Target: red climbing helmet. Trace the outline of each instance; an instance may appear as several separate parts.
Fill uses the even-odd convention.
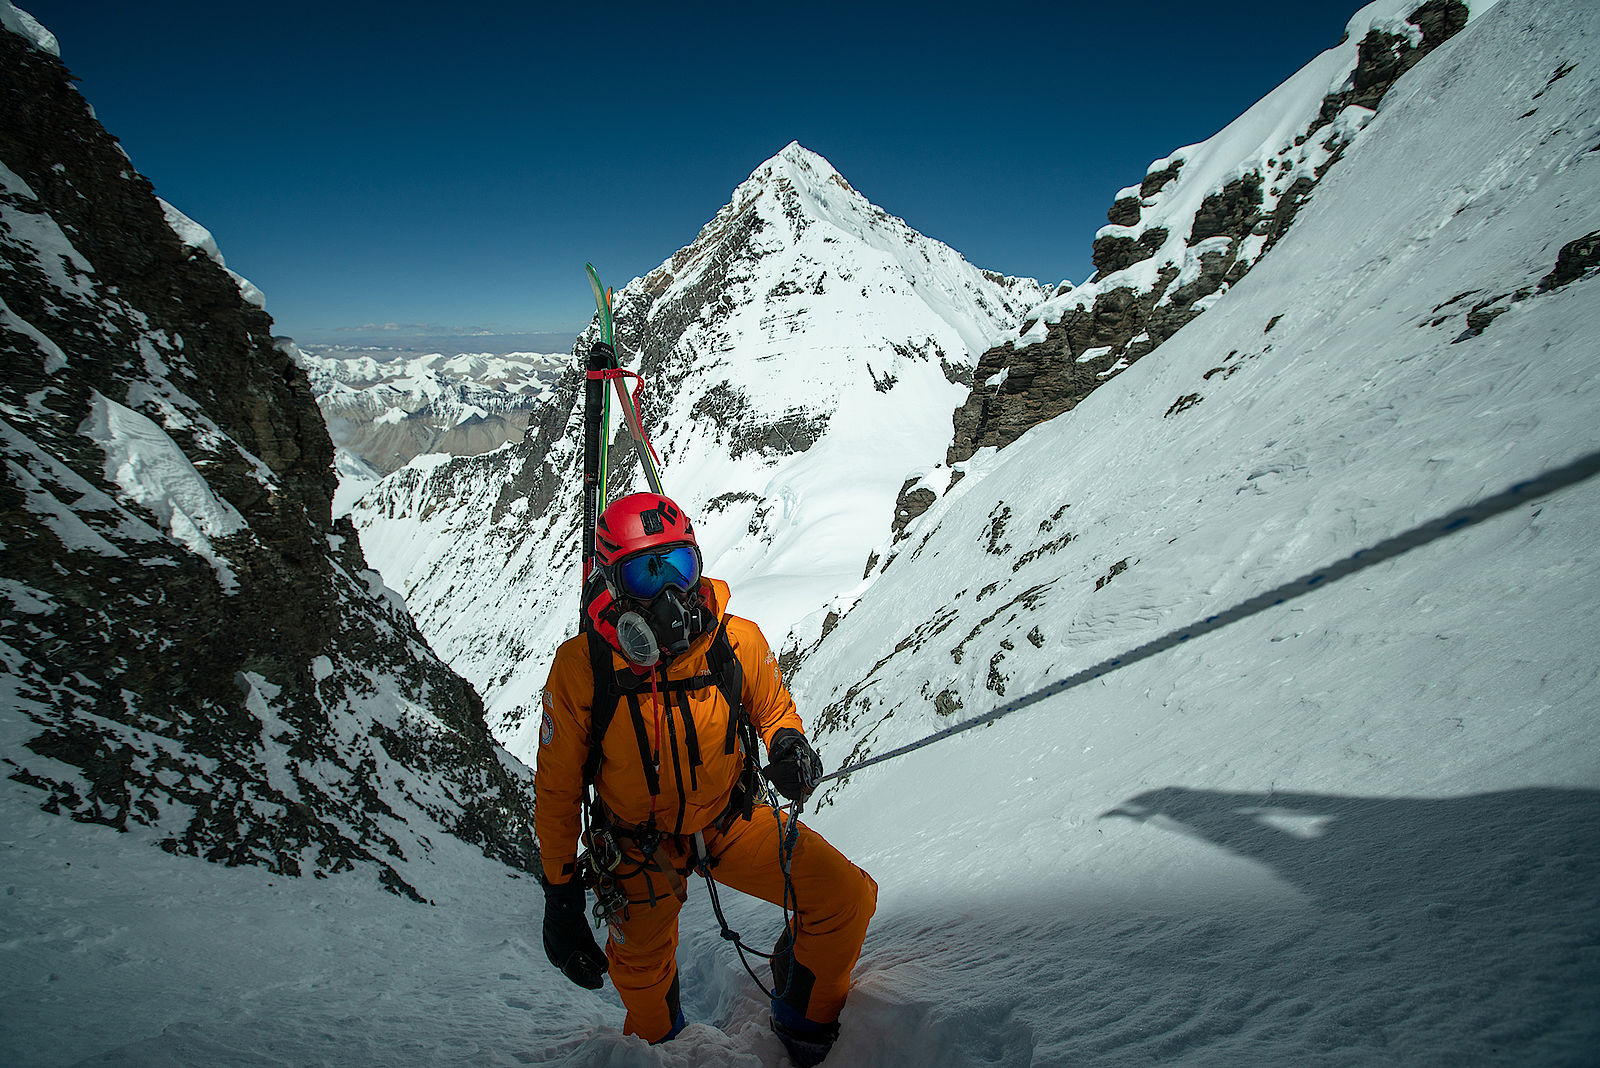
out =
[[[670,498],[654,493],[635,493],[612,502],[600,515],[595,528],[595,557],[609,584],[621,594],[648,602],[669,584],[685,591],[694,588],[700,577],[702,562],[693,528],[688,516]]]

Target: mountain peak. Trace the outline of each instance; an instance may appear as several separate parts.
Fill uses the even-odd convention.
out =
[[[848,282],[865,297],[872,289],[863,278],[884,271],[878,302],[890,291],[902,292],[960,335],[949,348],[962,360],[994,343],[998,323],[1014,320],[1024,304],[1041,293],[1033,279],[1014,279],[979,271],[946,245],[922,235],[854,189],[827,159],[793,140],[752,172],[692,242],[641,281],[641,294],[651,301],[679,294],[715,277],[717,287],[727,287],[730,278],[755,288],[740,291],[747,306],[776,295],[822,294],[827,285]],[[781,339],[760,330],[767,342],[782,347]],[[730,275],[731,264],[743,265]]]
[[[767,188],[788,186],[798,189],[820,192],[832,186],[860,196],[826,158],[792,140],[784,148],[757,167],[735,193],[734,202],[738,203],[746,195],[756,195]]]
[[[769,160],[768,164],[777,165],[809,175],[817,175],[824,178],[839,177],[837,171],[828,160],[819,154],[803,146],[797,141],[792,141]]]

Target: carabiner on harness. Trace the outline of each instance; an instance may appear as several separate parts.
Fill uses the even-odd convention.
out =
[[[622,850],[610,828],[600,824],[593,824],[582,834],[582,840],[588,851],[587,855],[595,871],[599,873],[614,873],[620,866],[622,859]]]
[[[609,925],[618,919],[625,919],[628,914],[629,901],[615,873],[616,863],[608,870],[597,867],[596,854],[587,851],[577,859],[576,867],[578,876],[586,889],[595,895],[596,900],[591,912],[597,927]]]

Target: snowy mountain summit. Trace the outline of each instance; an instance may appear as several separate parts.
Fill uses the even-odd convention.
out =
[[[974,354],[1015,330],[1023,312],[1045,296],[1037,282],[984,272],[866,200],[821,156],[792,143],[755,170],[690,245],[616,294],[616,334],[622,359],[644,377],[643,418],[661,458],[665,488],[695,516],[710,573],[732,581],[740,612],[760,621],[776,644],[802,620],[815,639],[833,597],[857,586],[873,548],[888,531],[897,494],[910,477],[941,459],[949,437],[949,413],[964,397]],[[353,511],[367,550],[389,582],[400,589],[433,645],[482,690],[503,737],[525,719],[559,641],[575,627],[581,461],[580,363],[593,335],[585,334],[555,399],[526,441],[491,456],[422,464],[394,473]],[[636,470],[620,446],[611,496],[627,492]]]
[[[752,173],[695,241],[643,280],[643,293],[653,302],[710,282],[746,277],[772,283],[765,293],[754,293],[763,316],[777,315],[784,331],[770,335],[780,340],[806,327],[806,319],[825,317],[828,302],[783,298],[821,296],[831,290],[839,293],[836,303],[847,304],[855,297],[923,302],[963,338],[967,350],[979,351],[1007,332],[1006,325],[1041,294],[1037,283],[975,268],[947,246],[920,234],[861,195],[822,157],[793,141]],[[709,269],[711,257],[745,259],[751,264],[773,255],[779,259],[746,276],[737,270],[720,276]]]
[[[973,355],[1005,334],[1042,294],[1037,282],[983,272],[937,241],[924,237],[856,192],[825,159],[793,142],[754,171],[692,244],[619,294],[617,336],[622,349],[637,356],[654,392],[666,393],[719,426],[713,453],[679,437],[679,422],[667,415],[655,440],[665,459],[701,470],[715,458],[763,452],[770,468],[780,456],[804,452],[821,438],[848,399],[869,391],[883,396],[885,410],[918,404],[924,396],[890,395],[904,374],[920,380],[936,369],[949,385],[966,382]],[[749,479],[734,478],[724,491],[753,492]],[[687,474],[691,483],[706,483],[709,497],[716,489],[703,474]]]

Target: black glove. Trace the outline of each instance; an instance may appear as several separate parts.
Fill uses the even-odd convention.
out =
[[[792,801],[805,802],[816,788],[824,772],[820,759],[803,734],[794,728],[781,728],[774,736],[768,747],[770,762],[763,770],[767,778],[782,795]]]
[[[544,946],[550,961],[574,983],[588,989],[600,989],[608,967],[607,959],[597,944],[590,927],[586,910],[586,896],[582,884],[575,878],[563,884],[543,883],[546,897],[543,931]]]

